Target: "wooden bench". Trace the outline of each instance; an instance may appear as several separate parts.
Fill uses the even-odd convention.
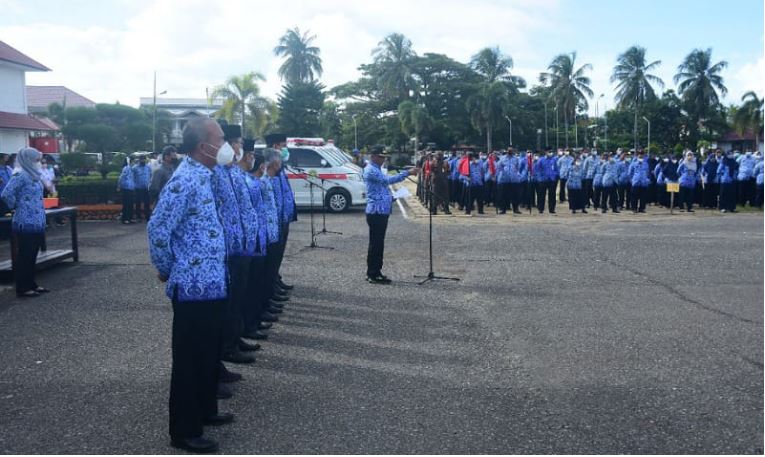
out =
[[[52,217],[61,217],[68,216],[70,221],[71,239],[71,249],[65,249],[47,250],[47,241],[44,239],[42,248],[37,257],[36,268],[38,271],[44,269],[68,259],[72,259],[75,262],[79,262],[77,226],[77,208],[73,207],[62,207],[64,208],[50,209],[45,210],[47,221]],[[15,234],[11,234],[10,239],[11,260],[0,261],[0,279],[6,280],[13,279],[13,270],[18,251],[16,238]],[[12,217],[0,217],[0,226],[6,225],[10,228]]]

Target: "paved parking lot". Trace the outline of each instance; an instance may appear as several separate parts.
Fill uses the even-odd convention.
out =
[[[411,276],[428,272],[426,218],[404,219],[396,209],[388,232],[385,272],[396,281],[390,286],[374,286],[363,281],[367,231],[362,211],[327,217],[328,229],[343,231],[343,236],[321,236],[318,244],[336,249],[309,249],[308,213],[293,227],[284,277],[298,286],[254,366],[239,367],[245,378],[221,409],[238,415],[234,425],[210,431],[227,453],[763,453],[763,213],[719,217],[553,218],[496,224],[480,217],[435,225],[436,273],[462,279],[417,286]],[[94,222],[81,224],[81,263],[59,266],[40,275],[40,282],[54,291],[36,300],[22,301],[7,289],[0,293],[0,452],[9,453],[171,453],[167,431],[171,309],[148,261],[143,227]],[[51,235],[51,245],[66,238],[66,230]]]

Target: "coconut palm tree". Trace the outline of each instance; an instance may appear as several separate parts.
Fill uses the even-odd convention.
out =
[[[260,87],[257,81],[265,81],[265,77],[261,73],[255,72],[250,72],[240,76],[235,75],[228,78],[224,85],[219,86],[214,89],[211,95],[214,98],[220,98],[224,99],[223,106],[216,115],[222,116],[230,122],[239,121],[246,133],[252,134],[256,133],[251,130],[247,131],[249,125],[246,114],[249,106],[251,113],[254,106],[266,106],[269,101],[260,95]]]
[[[314,35],[309,35],[309,31],[301,35],[299,28],[295,27],[286,31],[284,35],[279,39],[279,43],[273,50],[274,54],[279,57],[286,57],[286,59],[279,69],[278,72],[279,77],[286,82],[308,82],[319,76],[323,73],[322,62],[319,48],[311,45],[316,36]]]
[[[540,73],[540,81],[550,87],[550,98],[564,115],[565,135],[566,148],[568,145],[568,119],[574,117],[578,109],[588,110],[588,104],[587,99],[593,97],[593,92],[590,87],[590,78],[584,75],[585,71],[593,69],[590,64],[585,64],[575,70],[576,52],[568,54],[561,54],[555,57],[548,67],[548,72]]]
[[[375,63],[378,67],[378,73],[376,77],[377,83],[385,98],[398,100],[399,102],[409,98],[409,91],[416,88],[416,82],[413,76],[414,72],[413,65],[416,54],[412,47],[412,42],[401,33],[392,33],[384,38],[372,52]]]
[[[763,129],[763,105],[764,101],[762,98],[758,98],[755,92],[749,91],[742,96],[742,100],[743,104],[737,109],[733,117],[733,124],[738,132],[743,135],[746,130],[750,129],[754,131],[755,135],[755,149],[759,146],[760,133]]]
[[[619,56],[610,79],[610,83],[617,83],[616,101],[618,109],[634,109],[634,123],[633,128],[634,146],[637,151],[637,145],[638,118],[640,106],[647,101],[656,100],[656,95],[652,83],[663,89],[664,82],[658,77],[649,73],[662,63],[658,60],[647,64],[645,56],[646,49],[638,46],[632,46]]]
[[[678,85],[678,93],[682,98],[695,121],[696,129],[699,121],[708,118],[711,113],[719,104],[718,90],[723,97],[728,93],[720,72],[729,65],[725,60],[712,64],[712,48],[706,50],[696,49],[689,53],[678,67],[678,71],[674,78],[674,83]]]
[[[470,66],[482,79],[477,88],[476,93],[469,97],[466,103],[471,117],[471,122],[475,128],[486,133],[487,152],[492,152],[492,135],[494,129],[505,113],[511,93],[517,92],[517,88],[525,85],[523,79],[511,75],[510,71],[513,66],[512,58],[501,53],[499,47],[491,48],[486,47],[471,58]]]

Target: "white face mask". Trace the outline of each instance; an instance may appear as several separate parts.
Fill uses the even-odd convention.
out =
[[[234,160],[235,152],[228,142],[224,142],[218,149],[215,156],[216,162],[219,165],[223,166],[231,164]],[[212,158],[213,156],[205,152],[204,154]],[[207,144],[210,146],[214,147],[213,145]]]
[[[42,170],[42,163],[40,162],[35,162],[34,165],[35,169],[40,170]]]

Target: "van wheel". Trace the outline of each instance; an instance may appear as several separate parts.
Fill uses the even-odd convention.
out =
[[[350,207],[351,201],[350,193],[342,189],[333,189],[328,192],[325,199],[325,208],[334,213],[340,213],[346,211]]]

